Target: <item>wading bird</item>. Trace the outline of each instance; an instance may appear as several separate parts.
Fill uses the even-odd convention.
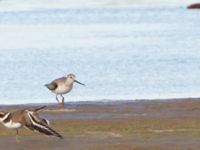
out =
[[[0,121],[5,127],[13,129],[16,129],[16,141],[18,141],[19,131],[20,128],[25,127],[33,131],[36,131],[49,136],[55,136],[62,139],[63,137],[58,133],[56,131],[49,127],[49,121],[39,116],[38,112],[46,107],[47,106],[42,106],[44,107],[34,108],[36,109],[32,108],[23,109],[12,112],[8,112],[0,111]]]
[[[62,107],[64,107],[64,99],[63,94],[69,93],[72,89],[73,87],[73,83],[75,82],[82,85],[86,85],[76,80],[76,76],[73,74],[69,74],[65,77],[62,77],[54,80],[50,83],[49,84],[45,84],[46,87],[51,91],[56,94],[56,99],[59,104],[61,104]],[[59,94],[62,98],[61,102],[59,101],[58,96]]]

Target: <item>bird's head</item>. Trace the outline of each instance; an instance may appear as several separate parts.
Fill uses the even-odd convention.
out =
[[[71,83],[75,82],[82,85],[86,85],[76,80],[76,76],[73,74],[68,74],[67,77],[67,82]]]

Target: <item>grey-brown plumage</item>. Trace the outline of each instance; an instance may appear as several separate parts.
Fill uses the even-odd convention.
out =
[[[45,108],[45,106],[37,108],[29,108],[23,109],[13,112],[0,112],[0,121],[5,127],[10,128],[16,129],[16,141],[17,139],[18,133],[18,129],[24,127],[25,127],[33,131],[36,131],[46,135],[59,137],[60,138],[62,139],[63,137],[58,133],[56,131],[49,127],[49,121],[39,116],[38,111]]]
[[[50,90],[53,91],[58,87],[58,84],[57,83],[53,81],[54,82],[52,82],[49,84],[44,85]]]
[[[64,106],[64,99],[63,94],[69,93],[72,89],[73,88],[73,84],[74,82],[78,83],[82,85],[84,85],[84,84],[76,80],[76,76],[73,74],[68,74],[67,77],[62,77],[54,80],[50,83],[49,84],[45,84],[46,87],[51,91],[56,94],[56,99],[58,102],[59,103],[60,103],[63,108]],[[59,95],[62,97],[61,104],[58,98],[58,96]]]

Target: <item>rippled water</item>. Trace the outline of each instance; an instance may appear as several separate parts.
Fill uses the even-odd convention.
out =
[[[0,94],[0,99],[2,104],[15,103],[55,102],[55,97],[43,85],[58,77],[65,75],[72,72],[76,74],[78,80],[86,84],[86,87],[76,85],[71,93],[65,96],[68,101],[112,99],[113,100],[150,98],[195,97],[200,97],[200,37],[200,23],[198,19],[200,16],[200,11],[187,10],[181,6],[157,5],[146,6],[144,5],[137,5],[139,6],[125,7],[83,8],[53,9],[25,11],[14,11],[0,12],[0,75],[1,79]]]

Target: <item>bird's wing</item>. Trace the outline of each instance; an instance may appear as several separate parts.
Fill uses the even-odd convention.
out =
[[[46,125],[50,125],[50,124],[49,120],[46,119],[39,116],[40,115],[36,112],[40,111],[40,110],[45,108],[47,106],[42,106],[44,107],[35,108],[37,109],[31,110],[33,111],[32,116],[35,116],[33,117],[37,120],[36,121]]]
[[[65,83],[66,79],[66,77],[62,77],[57,79],[56,79],[50,83],[49,84],[45,84],[45,85],[49,90],[54,91],[58,86],[59,85]]]
[[[29,129],[34,131],[34,128],[30,119],[28,115],[27,116],[27,112],[23,117],[22,119],[23,119],[25,123],[24,126],[28,128]]]
[[[52,82],[52,83],[56,83],[58,85],[64,84],[67,78],[66,77],[63,77],[56,79],[53,81]]]
[[[64,83],[66,81],[66,77],[63,77],[56,79],[53,81],[51,82],[54,83]]]
[[[42,122],[40,122],[38,118],[32,113],[34,112],[29,112],[28,110],[26,118],[27,119],[29,120],[27,124],[25,126],[30,129],[34,131],[36,131],[46,135],[59,137],[59,138],[63,139],[63,137],[61,135],[51,128],[46,124]]]
[[[48,89],[52,91],[56,89],[58,85],[56,84],[58,83],[52,82],[48,84],[45,84],[45,85]]]

